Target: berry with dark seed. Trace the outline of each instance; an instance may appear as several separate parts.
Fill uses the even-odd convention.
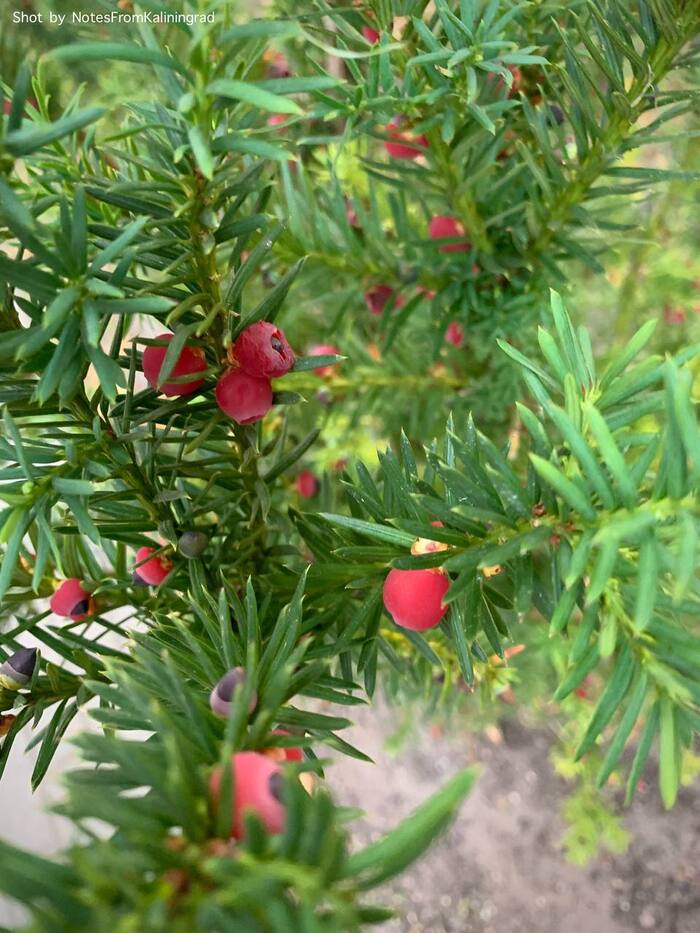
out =
[[[50,599],[50,608],[55,614],[78,621],[82,620],[94,612],[94,604],[90,594],[84,587],[82,581],[78,578],[70,578],[62,582]]]
[[[248,327],[238,336],[233,347],[233,357],[244,372],[253,377],[269,379],[282,376],[291,370],[295,361],[295,356],[283,332],[272,323],[267,321],[258,321]]]
[[[210,694],[210,706],[214,714],[222,718],[228,718],[234,693],[238,687],[242,687],[246,680],[246,670],[241,667],[234,667],[223,676],[214,687]],[[248,704],[248,711],[252,712],[257,704],[257,695],[254,691]]]
[[[280,789],[278,779],[272,780],[275,775],[282,775],[279,766],[269,758],[257,752],[248,751],[235,753],[232,757],[231,764],[233,781],[232,822],[230,833],[231,837],[241,840],[245,835],[244,814],[249,811],[255,813],[261,821],[268,833],[277,834],[284,830],[286,819],[285,806],[279,801]],[[212,774],[210,781],[210,791],[214,810],[218,808],[221,793],[222,769],[217,767]]]
[[[27,684],[33,675],[36,664],[37,654],[37,648],[21,648],[3,662],[0,666],[0,686],[10,690],[17,690]]]

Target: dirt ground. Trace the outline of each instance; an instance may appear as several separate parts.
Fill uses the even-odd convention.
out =
[[[375,766],[341,756],[326,775],[338,803],[360,807],[367,815],[354,823],[353,845],[359,846],[391,828],[461,768],[477,763],[481,774],[450,831],[412,868],[376,893],[375,901],[395,908],[400,916],[379,929],[387,933],[626,933],[649,930],[658,933],[700,933],[700,788],[684,789],[672,813],[663,812],[654,787],[635,802],[624,822],[634,841],[625,855],[600,855],[583,869],[566,863],[559,844],[565,829],[559,813],[567,788],[553,773],[548,758],[548,735],[504,723],[499,743],[463,734],[439,735],[418,722],[395,754],[387,750],[400,724],[400,712],[377,705],[352,710],[356,725],[343,735],[375,759]],[[12,808],[0,807],[3,813],[0,837],[21,834],[28,848],[49,854],[69,842],[68,822],[42,811],[61,796],[60,773],[76,764],[70,745],[62,744],[47,778],[33,797],[28,787],[34,753],[14,756],[2,785],[2,800],[12,800]],[[22,911],[0,900],[0,923],[14,930],[21,926]],[[85,727],[81,721],[72,732]]]
[[[566,863],[559,843],[565,830],[559,811],[567,787],[552,771],[548,758],[548,737],[515,724],[504,725],[500,744],[465,736],[435,736],[420,726],[395,755],[387,753],[386,740],[397,728],[397,712],[375,708],[355,714],[356,725],[344,735],[374,759],[378,767],[347,759],[328,769],[327,776],[339,802],[365,809],[366,818],[354,824],[357,844],[367,842],[390,828],[462,767],[479,761],[481,774],[450,831],[412,868],[379,891],[378,902],[394,907],[402,917],[380,928],[388,933],[610,933],[652,930],[661,933],[700,933],[700,788],[684,789],[673,812],[664,813],[654,786],[633,804],[624,820],[633,841],[624,855],[601,854],[583,869]]]

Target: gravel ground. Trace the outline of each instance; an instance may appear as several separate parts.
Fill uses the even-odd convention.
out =
[[[326,773],[337,802],[362,808],[366,816],[354,824],[353,846],[360,846],[389,830],[462,767],[476,763],[481,774],[452,827],[414,867],[378,891],[375,900],[395,908],[400,916],[380,928],[387,933],[625,933],[649,930],[659,933],[700,933],[700,788],[682,790],[676,808],[668,815],[662,810],[654,787],[636,801],[624,821],[634,840],[625,855],[602,854],[582,869],[566,863],[559,844],[565,829],[559,813],[567,788],[550,770],[547,735],[512,724],[490,733],[491,739],[463,734],[442,735],[417,723],[396,754],[387,751],[400,724],[398,712],[378,706],[353,710],[356,724],[345,737],[373,757],[375,766],[342,757]],[[0,838],[21,832],[28,848],[50,854],[68,843],[68,823],[41,810],[60,797],[60,773],[72,765],[70,747],[62,745],[47,779],[32,798],[28,785],[34,753],[14,756],[2,785]],[[20,924],[20,913],[0,900],[0,923],[12,930]]]
[[[437,736],[421,728],[394,755],[386,751],[386,739],[397,727],[396,714],[384,709],[362,710],[347,738],[374,758],[377,768],[347,759],[328,770],[328,779],[340,802],[363,808],[367,816],[355,825],[355,842],[365,843],[390,828],[466,764],[479,763],[480,776],[450,831],[412,868],[379,891],[378,901],[395,908],[401,917],[381,928],[390,933],[598,933],[653,930],[662,933],[698,933],[700,929],[700,789],[684,789],[673,812],[663,812],[654,787],[631,807],[624,821],[634,840],[625,855],[600,854],[583,869],[566,863],[559,844],[565,829],[559,810],[567,790],[549,766],[547,736],[512,724],[493,736],[498,742],[468,736]]]

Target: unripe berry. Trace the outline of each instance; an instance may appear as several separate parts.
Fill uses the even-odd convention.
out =
[[[402,117],[395,117],[386,125],[385,130],[390,139],[384,141],[385,150],[392,158],[401,159],[415,159],[424,153],[428,146],[428,139],[423,135],[414,136],[407,132],[402,132],[400,128],[404,121]]]
[[[445,215],[438,215],[431,219],[429,227],[429,234],[432,240],[440,239],[464,237],[465,233],[464,227],[456,218]],[[439,251],[443,253],[466,252],[471,249],[471,244],[466,241],[459,243],[448,243],[440,246]]]
[[[50,608],[55,614],[78,621],[82,620],[94,612],[94,603],[89,592],[84,587],[82,581],[78,578],[69,578],[58,587],[50,599]]]
[[[409,570],[391,569],[385,580],[383,590],[383,599],[385,608],[396,624],[407,629],[422,631],[436,627],[447,611],[447,607],[443,605],[442,600],[449,587],[449,577],[439,569],[427,569]]]
[[[172,562],[161,554],[149,559],[149,555],[157,553],[155,548],[144,546],[137,551],[135,560],[136,566],[133,573],[134,582],[156,586],[161,584],[169,575],[173,567]]]
[[[242,370],[248,374],[257,378],[271,378],[284,376],[293,367],[295,360],[294,354],[283,332],[269,321],[258,321],[246,328],[238,337],[233,347],[233,356]]]
[[[339,355],[340,351],[335,345],[320,344],[309,347],[308,355],[312,356],[329,355]],[[332,376],[333,372],[333,366],[337,364],[329,364],[329,365],[317,367],[312,371],[320,377]]]
[[[222,376],[217,383],[215,391],[216,400],[221,410],[239,424],[244,425],[259,421],[267,414],[272,406],[272,389],[269,380],[252,376],[240,369],[231,369]]]
[[[147,381],[152,388],[169,397],[189,395],[198,390],[204,383],[204,379],[196,379],[184,382],[166,382],[159,386],[158,378],[167,350],[167,346],[147,346],[144,350],[142,356],[142,370]],[[203,352],[200,348],[184,346],[168,378],[175,378],[206,371],[206,360]],[[166,333],[158,336],[158,340],[169,342],[173,339],[173,335]]]
[[[445,332],[445,341],[450,344],[458,348],[460,348],[463,344],[465,334],[464,329],[459,323],[454,321],[449,323]]]
[[[18,690],[29,682],[36,666],[37,648],[21,648],[0,665],[0,686],[8,690]]]
[[[246,670],[241,667],[234,667],[223,676],[214,687],[210,694],[210,706],[214,714],[224,719],[228,717],[231,707],[231,702],[236,688],[243,685],[246,679]],[[248,711],[252,712],[257,704],[257,695],[254,691],[248,704]]]
[[[185,557],[189,559],[195,559],[203,553],[208,545],[209,539],[207,535],[200,531],[186,531],[178,538],[178,551]]]
[[[230,836],[241,840],[245,835],[244,815],[246,811],[253,811],[262,822],[268,833],[277,834],[283,831],[286,819],[285,807],[280,800],[282,785],[282,772],[278,765],[263,754],[247,751],[234,754],[231,760],[232,775],[234,785],[232,807],[232,824]],[[218,767],[212,774],[210,781],[210,791],[214,807],[218,809],[222,776],[222,770]]]
[[[309,470],[300,472],[296,479],[296,490],[302,498],[312,498],[316,493],[318,489],[318,482],[316,476]]]

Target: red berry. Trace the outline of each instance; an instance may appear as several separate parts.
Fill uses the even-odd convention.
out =
[[[367,306],[373,315],[381,315],[387,303],[394,295],[394,291],[389,285],[383,284],[377,284],[364,293],[364,299]],[[394,306],[397,310],[405,304],[405,299],[401,296],[397,296],[394,302]]]
[[[285,78],[291,75],[289,64],[285,56],[282,53],[269,48],[263,55],[263,60],[266,65],[266,73],[268,78]]]
[[[674,307],[668,302],[664,308],[664,318],[666,322],[671,325],[677,325],[682,323],[685,319],[685,312],[683,308],[679,306]]]
[[[279,127],[284,124],[285,124],[288,118],[286,114],[272,114],[266,121],[268,126],[273,127]]]
[[[361,30],[363,36],[370,44],[374,44],[378,43],[381,37],[380,33],[371,27],[364,25]]]
[[[303,761],[304,756],[301,748],[295,747],[288,747],[274,746],[263,751],[263,754],[275,761],[282,763],[286,761],[295,763]],[[290,736],[291,734],[287,730],[281,729],[274,729],[270,734],[281,736]]]
[[[464,227],[456,218],[445,215],[438,215],[431,219],[429,227],[429,234],[432,239],[439,239],[464,237],[465,233]],[[440,246],[439,251],[443,253],[462,252],[468,252],[471,248],[471,244],[466,241],[459,243],[450,243]]]
[[[404,121],[401,117],[395,117],[386,125],[385,130],[390,139],[383,142],[387,152],[392,158],[401,159],[416,159],[428,148],[428,139],[423,135],[416,136],[401,131],[400,127]]]
[[[155,557],[149,558],[157,549],[145,546],[136,551],[134,574],[134,582],[157,586],[161,584],[168,576],[172,570],[173,566],[172,562],[161,554]]]
[[[262,754],[248,751],[234,754],[231,759],[232,774],[234,787],[233,796],[231,837],[238,839],[244,838],[245,832],[244,815],[246,811],[254,811],[269,833],[277,834],[283,831],[286,817],[285,809],[279,798],[281,789],[281,771],[278,765],[268,757]],[[210,781],[210,791],[215,810],[218,806],[222,776],[222,770],[218,767],[212,774]]]
[[[283,332],[269,321],[258,321],[245,329],[238,337],[233,347],[233,354],[241,369],[250,375],[259,378],[271,378],[284,376],[293,367],[295,360],[294,354]]]
[[[312,356],[331,355],[339,355],[340,351],[335,345],[320,344],[309,347],[308,355]],[[330,364],[325,366],[321,366],[314,369],[313,372],[320,377],[325,377],[333,374],[333,366],[337,364]]]
[[[185,382],[166,382],[159,386],[158,378],[167,350],[167,346],[147,346],[144,350],[142,356],[142,369],[145,377],[150,386],[168,397],[189,395],[198,390],[204,383],[203,378]],[[200,348],[184,346],[170,374],[170,378],[175,378],[201,372],[207,369],[204,353]],[[157,339],[169,343],[173,338],[173,334],[165,333],[160,335]]]
[[[318,482],[316,477],[312,472],[307,470],[298,474],[296,481],[296,489],[300,496],[304,498],[311,498],[316,494],[318,487]]]
[[[449,578],[443,571],[431,569],[407,570],[391,569],[385,580],[383,590],[384,607],[397,625],[412,630],[421,631],[436,627],[447,611],[447,607],[443,605],[442,600],[449,587]]]
[[[449,323],[445,332],[445,341],[458,348],[460,348],[463,344],[465,334],[464,329],[458,322],[453,321]]]
[[[510,87],[508,88],[507,97],[511,98],[516,95],[521,88],[522,84],[522,71],[515,65],[510,64],[506,66],[512,77],[512,82]],[[499,75],[496,85],[496,89],[499,91],[506,87],[506,83],[503,77]]]
[[[261,420],[269,411],[272,406],[272,389],[269,380],[264,378],[256,378],[239,369],[231,369],[222,376],[217,383],[215,393],[217,403],[223,412],[239,424],[249,424]]]
[[[69,578],[59,585],[50,599],[50,607],[53,612],[58,615],[80,621],[94,612],[94,604],[90,594],[85,588],[80,578]]]
[[[355,209],[351,200],[345,197],[345,204],[346,218],[351,227],[359,227],[359,221],[357,213]]]

